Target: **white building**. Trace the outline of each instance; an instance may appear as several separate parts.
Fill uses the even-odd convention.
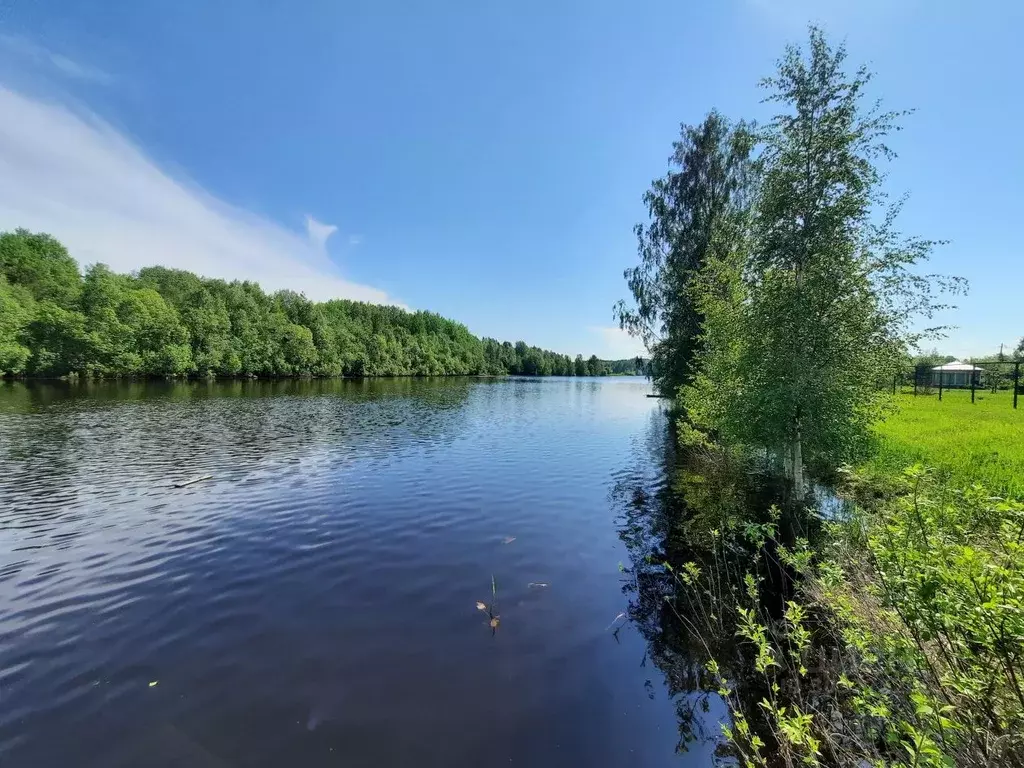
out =
[[[936,387],[940,386],[940,378],[943,387],[957,388],[970,387],[973,378],[975,385],[980,385],[980,376],[983,369],[981,367],[959,361],[953,361],[931,369],[931,385]]]

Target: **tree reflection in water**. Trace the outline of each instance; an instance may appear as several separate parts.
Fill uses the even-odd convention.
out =
[[[686,614],[691,603],[682,597],[672,571],[691,561],[704,573],[703,582],[718,586],[725,598],[741,588],[743,574],[755,569],[755,550],[739,536],[721,536],[722,531],[735,531],[750,523],[769,523],[772,506],[782,498],[780,488],[761,467],[738,463],[724,456],[700,451],[684,453],[676,449],[666,414],[655,413],[642,440],[635,447],[633,464],[614,479],[610,499],[619,511],[619,534],[631,556],[622,566],[629,618],[648,643],[644,664],[651,662],[662,672],[677,712],[679,732],[677,751],[687,751],[696,743],[719,742],[718,759],[723,765],[736,764],[722,738],[722,724],[730,724],[729,708],[706,666],[711,657],[719,661],[722,675],[729,680],[737,704],[756,724],[756,707],[765,692],[752,668],[749,650],[739,643],[730,610],[715,615]],[[791,590],[791,579],[769,550],[758,559],[762,582],[762,609],[777,616]],[[786,517],[780,521],[780,535],[786,540],[806,533],[802,522]]]

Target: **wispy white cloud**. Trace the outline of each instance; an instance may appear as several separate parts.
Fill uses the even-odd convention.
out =
[[[22,37],[4,34],[0,36],[0,49],[25,63],[38,67],[50,68],[64,76],[79,80],[102,84],[109,84],[113,79],[108,73],[100,69],[74,60],[62,54],[52,52]]]
[[[109,74],[97,68],[88,66],[59,54],[50,54],[49,59],[53,66],[65,75],[73,78],[101,83],[109,83],[112,79]]]
[[[256,280],[267,290],[292,289],[318,300],[339,297],[371,302],[397,304],[382,290],[344,280],[323,247],[336,228],[307,217],[307,232],[294,232],[277,223],[226,204],[185,181],[172,178],[120,133],[93,115],[78,113],[63,105],[32,98],[0,85],[0,230],[18,227],[49,232],[64,242],[82,265],[101,261],[121,272],[155,264],[190,270],[209,277]]]
[[[338,227],[334,225],[321,223],[312,216],[307,214],[306,217],[306,224],[308,236],[311,243],[319,249],[325,249],[327,240],[337,231]]]
[[[617,327],[593,326],[588,329],[599,340],[593,353],[602,359],[628,359],[647,355],[647,351],[640,340],[631,336],[625,331]]]

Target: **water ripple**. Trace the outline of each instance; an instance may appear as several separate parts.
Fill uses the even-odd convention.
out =
[[[641,380],[468,380],[0,386],[0,764],[13,766],[210,765],[451,765],[676,764],[673,707],[648,699],[642,637],[604,632],[624,603],[617,565],[624,557],[609,489],[638,474],[658,478],[642,443],[652,418],[663,419]],[[475,602],[484,600],[501,618],[495,634]],[[205,474],[213,477],[178,489],[175,484]]]

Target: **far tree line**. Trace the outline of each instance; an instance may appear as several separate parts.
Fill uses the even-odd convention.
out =
[[[938,348],[911,356],[910,361],[914,367],[935,366],[961,359],[967,361],[978,363],[1007,363],[1019,361],[1024,361],[1024,338],[1022,338],[1014,350],[1005,350],[1001,347],[997,352],[981,355],[974,355],[963,358],[959,358],[953,355],[944,354]]]
[[[463,325],[433,313],[345,300],[314,302],[292,291],[265,293],[257,283],[207,279],[186,271],[153,266],[132,274],[117,274],[101,263],[81,271],[67,249],[51,235],[20,230],[0,234],[0,375],[41,377],[196,376],[200,377],[522,375],[592,376],[638,372],[637,360],[609,361],[564,355],[529,345],[476,337]]]

